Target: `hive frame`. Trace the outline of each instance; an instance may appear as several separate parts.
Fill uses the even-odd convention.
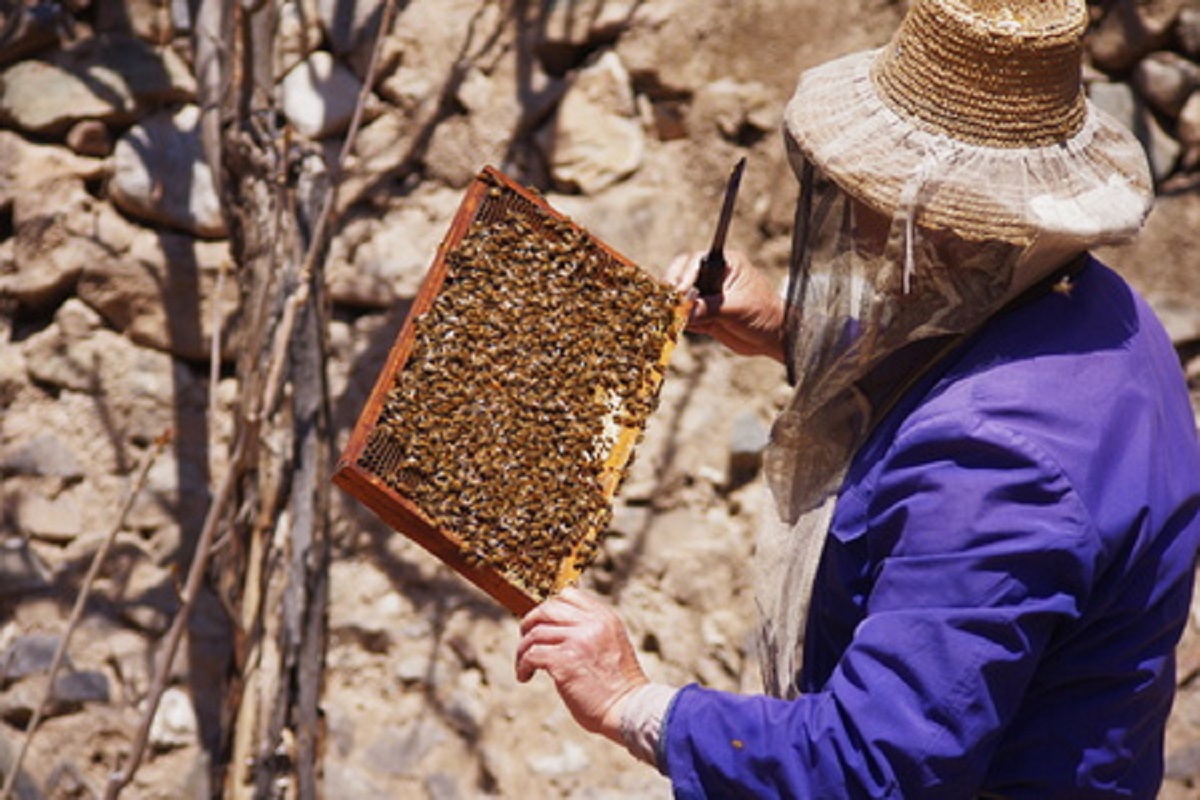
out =
[[[454,534],[441,530],[425,512],[360,461],[380,417],[390,388],[410,355],[416,339],[416,321],[432,307],[447,274],[447,255],[463,240],[474,221],[489,221],[490,214],[504,214],[504,204],[529,203],[535,211],[578,228],[573,222],[550,206],[544,199],[488,165],[472,181],[426,275],[335,468],[332,481],[372,511],[391,528],[405,535],[517,616],[523,616],[540,601],[523,586],[512,582],[502,572],[487,564],[469,564]],[[605,496],[611,503],[642,433],[639,427],[622,427],[604,464],[601,481]],[[555,592],[576,581],[584,568],[573,555],[564,560],[555,583]],[[646,394],[656,393],[677,339],[668,337],[659,359],[658,377]],[[589,241],[615,260],[633,266],[629,260],[590,234]],[[675,331],[682,330],[691,302],[683,298],[676,309]],[[585,539],[594,541],[603,531],[591,530]]]

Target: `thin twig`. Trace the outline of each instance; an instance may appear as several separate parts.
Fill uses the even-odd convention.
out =
[[[222,259],[219,267],[211,303],[210,314],[210,330],[211,336],[210,347],[209,396],[209,420],[215,420],[218,402],[218,386],[220,378],[222,343],[220,328],[221,328],[221,299],[223,295],[227,266],[226,260]]]
[[[283,382],[282,376],[285,352],[292,335],[299,310],[309,301],[311,277],[324,246],[328,230],[334,223],[334,214],[338,192],[346,164],[355,145],[366,105],[374,86],[383,45],[394,19],[396,0],[386,0],[366,76],[360,90],[354,111],[319,214],[317,218],[297,281],[297,288],[285,304],[275,339],[263,403],[260,407],[263,414],[270,414],[278,401]]]
[[[287,358],[287,348],[293,334],[299,309],[309,300],[312,275],[332,221],[337,189],[345,163],[355,143],[366,103],[373,86],[383,42],[391,26],[395,8],[395,0],[388,0],[384,9],[367,76],[359,95],[346,138],[307,249],[294,293],[286,302],[273,340],[263,392],[237,436],[235,451],[219,489],[209,508],[188,575],[181,603],[164,643],[164,647],[131,754],[131,760],[121,772],[112,774],[105,790],[105,800],[115,800],[132,779],[140,765],[147,745],[150,727],[165,688],[170,671],[190,610],[201,587],[218,527],[232,498],[245,454],[251,450],[248,443],[256,439],[264,417],[274,409],[282,389]],[[219,333],[214,329],[214,346]]]
[[[65,631],[56,649],[49,670],[47,686],[26,727],[26,736],[16,759],[11,766],[0,795],[0,800],[9,800],[16,784],[17,778],[34,736],[43,719],[54,693],[54,684],[72,637],[81,620],[94,583],[113,543],[122,528],[134,501],[144,487],[149,470],[172,437],[169,429],[157,437],[152,447],[144,454],[134,477],[131,481],[121,504],[114,523],[94,556],[79,591]]]
[[[239,439],[237,447],[217,494],[209,508],[182,594],[180,607],[165,638],[164,648],[146,701],[146,705],[131,753],[131,760],[122,771],[111,775],[105,791],[105,800],[114,800],[135,775],[143,757],[148,741],[150,728],[166,686],[177,649],[192,608],[202,587],[213,540],[227,506],[233,495],[246,438],[244,434]]]

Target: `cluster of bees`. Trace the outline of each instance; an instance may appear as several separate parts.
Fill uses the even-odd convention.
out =
[[[415,344],[388,393],[363,457],[386,450],[392,453],[380,477],[419,508],[458,543],[466,564],[494,570],[539,600],[558,590],[565,567],[579,571],[595,557],[599,538],[611,516],[611,454],[617,431],[623,428],[641,431],[656,402],[665,346],[679,335],[679,294],[605,251],[587,232],[494,187],[462,239],[446,253],[446,277],[429,310],[415,321]]]

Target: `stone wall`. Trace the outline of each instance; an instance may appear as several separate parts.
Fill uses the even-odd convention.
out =
[[[156,0],[18,0],[0,9],[0,595],[0,773],[11,763],[84,572],[109,527],[136,463],[164,429],[177,432],[172,448],[158,459],[116,543],[25,771],[24,797],[89,796],[126,754],[163,633],[178,603],[178,564],[197,534],[213,481],[222,474],[236,387],[225,359],[235,351],[236,283],[210,167],[204,162],[185,4]],[[678,252],[706,246],[729,169],[742,154],[750,158],[731,241],[779,276],[787,254],[794,189],[777,130],[797,72],[826,58],[884,42],[904,9],[898,1],[628,0],[521,3],[490,0],[401,1],[340,197],[342,217],[326,264],[333,307],[331,378],[340,445],[357,414],[467,183],[487,163],[545,192],[551,203],[654,274]],[[666,797],[662,779],[573,727],[546,680],[518,687],[511,674],[516,622],[425,554],[338,495],[326,715],[325,782],[330,797]],[[603,556],[586,580],[618,604],[655,679],[754,689],[749,558],[763,489],[755,471],[771,415],[786,394],[778,371],[764,362],[734,360],[706,340],[687,337],[673,360],[661,402],[619,503]],[[1095,3],[1088,76],[1092,98],[1143,137],[1160,185],[1160,202],[1141,241],[1103,254],[1149,297],[1167,323],[1195,384],[1200,380],[1200,283],[1193,231],[1200,229],[1200,5],[1182,0]],[[364,77],[382,6],[371,0],[293,0],[280,3],[274,91],[292,134],[336,155]],[[153,732],[153,748],[130,797],[194,797],[207,783],[200,742],[212,726],[213,703],[189,698],[190,670],[211,669],[205,623],[221,610],[202,608]],[[1199,701],[1185,690],[1171,728],[1169,797],[1187,797],[1200,770]],[[1191,679],[1200,662],[1189,632],[1180,679]]]

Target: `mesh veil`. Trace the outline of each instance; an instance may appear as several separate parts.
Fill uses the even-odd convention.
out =
[[[762,621],[760,655],[767,692],[784,698],[797,694],[805,625],[812,581],[832,516],[837,493],[853,455],[894,402],[940,358],[1012,298],[1044,278],[1065,260],[1060,252],[995,240],[974,241],[914,224],[927,180],[919,171],[904,192],[910,200],[889,218],[859,203],[793,149],[801,184],[787,294],[786,362],[794,393],[774,422],[764,470],[778,514],[761,529],[756,554],[758,600]]]
[[[1147,158],[1136,138],[1082,95],[1079,62],[1087,16],[1085,3],[963,3],[956,0],[916,0],[888,46],[846,56],[805,71],[785,111],[783,131],[794,170],[801,180],[787,302],[787,367],[796,391],[774,424],[764,470],[779,513],[761,532],[758,548],[762,667],[769,693],[795,695],[812,580],[847,466],[872,429],[913,381],[1005,304],[1048,280],[1072,258],[1096,246],[1129,240],[1140,228],[1154,198]]]

